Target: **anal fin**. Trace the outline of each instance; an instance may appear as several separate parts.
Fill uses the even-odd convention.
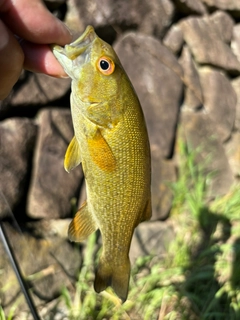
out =
[[[74,136],[71,141],[66,151],[65,156],[64,163],[64,167],[67,172],[69,172],[73,169],[80,164],[81,160],[80,154],[80,150],[78,142],[75,136]]]
[[[95,232],[98,228],[98,227],[91,213],[89,212],[87,202],[84,202],[84,203],[74,217],[69,226],[68,233],[69,241],[80,242],[86,239],[91,233]]]

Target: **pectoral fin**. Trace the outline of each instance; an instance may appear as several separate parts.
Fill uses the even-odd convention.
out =
[[[89,211],[88,209],[87,202],[85,202],[81,207],[71,222],[69,226],[68,233],[69,240],[72,241],[76,242],[80,242],[86,239],[91,233],[95,232],[98,228],[98,227],[92,215]]]
[[[105,171],[113,171],[116,167],[116,161],[113,153],[110,147],[107,142],[102,135],[100,130],[98,129],[95,134],[93,138],[89,139],[88,140],[88,145],[91,157],[91,158],[96,165],[101,169]]]
[[[78,142],[75,136],[74,136],[69,145],[66,152],[64,162],[64,167],[67,172],[69,172],[73,169],[80,164],[81,160],[80,155],[80,150]]]

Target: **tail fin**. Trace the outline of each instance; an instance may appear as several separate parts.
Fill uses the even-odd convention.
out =
[[[99,293],[104,290],[109,286],[111,286],[120,299],[124,302],[126,301],[128,293],[129,282],[130,272],[130,264],[129,257],[126,257],[125,261],[122,261],[121,265],[111,265],[111,262],[105,260],[101,257],[99,261],[99,264],[96,272],[94,284],[94,288],[97,293]]]

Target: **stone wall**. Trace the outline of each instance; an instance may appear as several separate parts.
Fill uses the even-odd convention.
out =
[[[210,197],[226,194],[234,182],[239,180],[240,174],[240,1],[236,0],[136,0],[132,1],[114,0],[69,0],[66,7],[65,1],[45,1],[51,10],[63,18],[77,37],[89,23],[94,26],[98,35],[113,45],[138,94],[146,119],[150,138],[152,157],[152,182],[153,222],[140,225],[138,232],[147,247],[144,252],[150,252],[154,247],[158,253],[162,250],[158,244],[164,236],[171,238],[171,226],[160,220],[166,220],[171,209],[172,195],[167,183],[176,181],[178,169],[178,150],[175,143],[181,139],[190,147],[199,151],[196,160],[205,164],[205,173],[216,172],[210,186]],[[71,116],[69,108],[70,80],[57,79],[24,71],[20,79],[7,99],[0,104],[0,217],[6,219],[10,216],[9,206],[18,221],[31,223],[32,236],[59,237],[66,238],[67,225],[72,216],[75,198],[77,203],[85,199],[85,193],[82,172],[80,166],[68,175],[63,168],[63,160],[66,148],[73,135]],[[133,239],[134,244],[131,253],[133,259],[143,252],[138,240],[139,236]],[[152,234],[156,234],[155,241],[150,241]]]

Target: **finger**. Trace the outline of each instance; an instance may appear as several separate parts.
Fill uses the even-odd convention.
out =
[[[0,19],[0,101],[7,97],[11,90],[13,86],[19,78],[23,65],[24,57],[23,52],[19,44],[12,33],[8,29]]]
[[[56,43],[60,45],[64,45],[71,41],[71,35],[69,31],[64,24],[50,13],[40,0],[18,0],[2,1],[0,0],[0,10],[2,12],[1,16],[3,20],[8,26],[12,31],[20,37],[34,43],[45,44]],[[8,3],[8,5],[3,7],[3,4],[1,7],[1,3]]]
[[[35,72],[39,72],[47,74],[51,76],[58,77],[68,77],[64,70],[55,57],[50,49],[49,45],[44,45],[34,44],[24,41],[21,44],[25,56],[24,67],[26,69]]]

